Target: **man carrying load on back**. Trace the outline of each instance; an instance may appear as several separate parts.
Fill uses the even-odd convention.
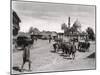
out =
[[[23,55],[23,62],[21,67],[21,71],[22,71],[25,63],[28,62],[29,66],[28,64],[29,68],[29,72],[31,70],[31,66],[30,53],[30,43],[29,45],[28,41],[25,42],[23,48],[24,46]]]

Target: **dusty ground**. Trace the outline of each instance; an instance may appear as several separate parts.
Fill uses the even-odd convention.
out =
[[[95,69],[95,58],[85,58],[89,55],[95,51],[95,44],[93,43],[91,43],[91,48],[90,46],[89,52],[78,52],[77,50],[76,55],[76,56],[75,60],[73,60],[67,59],[62,56],[59,55],[61,55],[59,51],[59,53],[52,53],[53,50],[52,43],[53,42],[49,43],[48,40],[39,40],[36,42],[35,43],[31,49],[31,59],[32,63],[31,67],[32,71],[28,71],[28,69],[27,71],[28,67],[27,63],[25,64],[23,73],[26,73],[33,72],[31,73],[38,72],[59,71],[75,70],[88,69]],[[14,52],[13,55],[13,66],[12,68],[15,68],[13,67],[18,68],[17,69],[13,69],[12,72],[15,73],[20,73],[18,69],[21,69],[20,68],[22,63],[22,51],[16,51],[18,52]]]

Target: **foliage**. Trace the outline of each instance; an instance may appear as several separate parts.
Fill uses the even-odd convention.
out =
[[[76,20],[73,25],[73,26],[69,28],[70,27],[66,27],[68,26],[64,23],[61,25],[61,29],[64,30],[64,33],[67,34],[73,33],[71,34],[76,33],[77,33],[81,27],[81,25],[79,21],[77,20]]]
[[[95,40],[94,33],[93,29],[90,27],[89,26],[86,30],[87,34],[88,34],[88,38],[91,40]]]
[[[30,26],[29,33],[32,33],[34,29],[35,28],[31,27]]]
[[[74,28],[72,28],[74,32],[80,31],[79,30],[81,27],[81,25],[79,21],[77,20],[76,20],[73,25],[72,27]]]
[[[61,26],[62,31],[63,30],[66,30],[67,28],[67,26],[64,22]]]
[[[30,26],[29,33],[34,34],[38,34],[40,32],[39,29],[31,27]]]

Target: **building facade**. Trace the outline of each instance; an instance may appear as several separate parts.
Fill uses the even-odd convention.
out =
[[[16,12],[14,10],[12,13],[12,18],[13,16],[12,20],[13,18],[13,36],[16,36],[17,35],[19,30],[20,30],[20,28],[19,24],[21,21]]]

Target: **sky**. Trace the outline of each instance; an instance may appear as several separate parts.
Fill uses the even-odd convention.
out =
[[[27,32],[28,32],[30,27],[37,28],[41,31],[43,30],[50,31],[63,32],[63,30],[61,30],[61,24],[66,23],[68,26],[68,19],[69,15],[71,19],[71,27],[76,20],[78,20],[79,21],[81,25],[81,29],[82,31],[86,30],[87,26],[88,27],[94,28],[93,29],[95,33],[95,6],[83,5],[76,5],[68,4],[52,3],[36,2],[32,1],[34,2],[24,1],[12,1],[12,10],[16,11],[17,15],[19,16],[21,20],[20,27],[20,31]]]

